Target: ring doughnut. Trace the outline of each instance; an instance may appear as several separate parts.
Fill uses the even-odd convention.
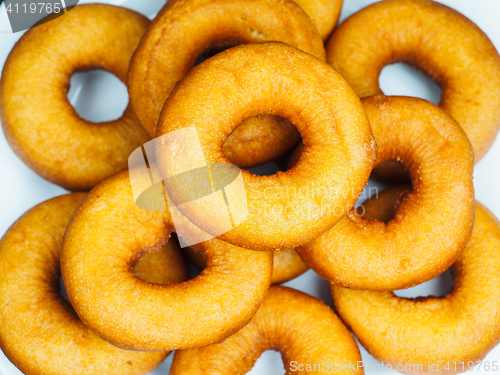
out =
[[[399,160],[410,173],[414,189],[402,198],[395,217],[387,223],[361,218],[359,212],[352,211],[344,217],[328,232],[297,250],[303,261],[321,276],[338,285],[355,289],[376,290],[393,290],[407,288],[427,281],[443,272],[455,261],[470,237],[474,219],[474,192],[472,180],[473,165],[472,150],[468,139],[456,121],[438,107],[422,99],[391,96],[375,96],[362,100],[378,146],[378,156],[376,164],[389,160]]]
[[[307,271],[309,269],[300,258],[294,249],[286,249],[288,250],[276,251],[273,252],[273,268],[271,282],[273,284],[280,284],[295,278]],[[185,251],[193,262],[200,268],[203,269],[206,267],[206,263],[201,253],[194,247],[186,247]]]
[[[322,40],[311,20],[297,4],[290,0],[220,0],[216,2],[209,0],[187,0],[168,2],[156,17],[141,41],[131,61],[128,79],[128,86],[131,103],[142,126],[151,138],[155,137],[157,122],[163,105],[176,83],[185,77],[200,56],[238,44],[275,40],[287,43],[324,60],[325,52]],[[242,167],[248,167],[262,164],[271,160],[291,149],[300,139],[293,125],[282,119],[266,116],[243,125],[233,136],[229,135],[226,149],[233,157],[232,162]],[[249,144],[248,150],[244,147],[236,147],[240,143]],[[178,47],[182,40],[182,48]]]
[[[327,44],[327,61],[344,76],[360,97],[364,97],[382,94],[379,84],[379,75],[386,65],[397,62],[405,62],[424,72],[442,86],[442,92],[440,107],[450,114],[462,127],[472,143],[476,163],[480,160],[491,146],[498,132],[500,125],[500,56],[491,41],[474,23],[458,12],[438,2],[426,0],[389,0],[375,3],[354,14],[338,27]]]
[[[362,291],[346,289],[332,285],[331,289],[336,309],[343,320],[348,325],[365,348],[378,360],[388,364],[397,365],[425,364],[419,374],[446,374],[462,372],[468,370],[467,364],[471,361],[475,364],[500,342],[500,250],[500,222],[483,206],[476,201],[475,225],[469,243],[451,268],[454,276],[454,289],[444,297],[429,296],[408,299],[399,297],[391,292]],[[401,366],[398,371],[406,373],[417,372],[408,368]],[[438,363],[438,367],[431,371],[428,367],[429,362],[433,364]],[[460,365],[455,368],[453,362],[460,363],[465,361],[465,369]],[[450,370],[444,368],[448,361]]]
[[[28,211],[9,229],[0,242],[0,313],[0,345],[3,352],[22,372],[29,375],[44,374],[146,374],[160,364],[169,353],[163,352],[136,352],[119,349],[107,343],[94,334],[80,321],[67,302],[60,297],[58,287],[60,251],[64,232],[72,214],[85,196],[82,192],[57,197],[42,203]],[[187,270],[184,263],[176,262],[169,265],[175,265],[176,271],[162,281],[169,282],[179,282],[187,279]],[[159,253],[168,253],[177,252],[169,257],[171,262],[182,256],[178,249],[162,249]],[[161,265],[148,261],[144,264],[140,265],[153,271]]]
[[[363,370],[356,366],[362,361],[358,346],[349,331],[331,309],[321,301],[308,295],[290,288],[272,285],[264,302],[249,324],[232,336],[220,343],[206,347],[188,350],[180,350],[175,353],[170,375],[224,374],[231,375],[244,374],[251,370],[256,361],[265,350],[272,349],[277,350],[281,353],[287,374],[306,374],[340,373],[333,366],[343,366],[342,373],[363,375]],[[325,362],[333,368],[325,368]],[[322,365],[318,372],[318,363]]]
[[[197,132],[206,164],[228,162],[222,151],[222,145],[226,137],[245,119],[262,114],[278,115],[289,119],[301,133],[305,147],[301,159],[292,169],[269,176],[257,176],[245,170],[241,171],[246,193],[248,212],[247,220],[217,238],[236,245],[256,250],[280,250],[294,248],[312,240],[334,225],[355,202],[367,181],[375,159],[376,147],[362,104],[348,85],[336,71],[320,60],[289,45],[273,42],[240,45],[222,52],[194,68],[175,88],[164,105],[158,124],[158,137],[156,159],[168,193],[174,204],[186,198],[186,187],[167,177],[176,175],[180,166],[175,146],[160,137],[171,132],[194,128]],[[224,233],[219,228],[224,224],[211,214],[206,206],[194,205],[178,207],[193,223],[208,233]],[[211,217],[210,222],[203,218]]]
[[[125,8],[102,4],[90,4],[78,6],[63,16],[33,28],[26,32],[13,48],[5,63],[0,84],[0,118],[6,138],[15,153],[35,172],[44,178],[69,190],[88,190],[102,180],[127,167],[128,155],[149,139],[139,125],[130,105],[119,119],[100,123],[89,122],[80,118],[66,97],[72,73],[99,68],[115,74],[120,80],[125,81],[130,59],[150,21],[140,14]]]
[[[209,345],[224,339],[245,325],[255,313],[262,302],[270,284],[272,268],[272,255],[267,252],[259,252],[233,247],[229,250],[216,238],[197,246],[207,260],[207,268],[197,277],[181,284],[163,285],[150,284],[136,277],[131,271],[131,267],[140,255],[165,243],[174,227],[169,211],[152,211],[140,209],[135,205],[128,171],[124,171],[98,184],[78,209],[69,225],[64,239],[61,263],[61,269],[68,295],[77,314],[87,326],[108,342],[125,349],[148,350],[169,350]],[[91,230],[94,222],[99,222],[99,231]]]

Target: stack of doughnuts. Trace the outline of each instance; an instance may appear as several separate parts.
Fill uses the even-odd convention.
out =
[[[474,197],[473,167],[491,147],[500,127],[500,56],[491,41],[473,22],[451,8],[431,0],[385,0],[364,8],[337,26],[342,0],[169,0],[152,21],[128,8],[104,4],[76,5],[61,16],[30,28],[15,45],[5,63],[0,80],[0,118],[6,139],[18,157],[38,175],[71,192],[38,204],[19,218],[0,239],[0,349],[19,370],[28,375],[63,374],[148,374],[175,350],[170,375],[246,374],[265,350],[280,351],[287,374],[365,373],[358,342],[379,361],[401,372],[442,374],[466,372],[500,342],[500,221]],[[107,70],[127,85],[130,101],[121,118],[99,124],[82,119],[66,98],[72,74],[93,69]],[[420,98],[384,95],[377,82],[384,66],[402,61],[424,72],[443,87],[439,107]],[[276,285],[293,279],[310,269],[329,282],[333,305],[288,287]],[[402,298],[393,293],[428,281],[451,269],[455,287],[445,297]],[[357,205],[370,177],[392,186]],[[283,168],[274,174],[258,175],[246,170],[276,160]],[[202,270],[193,277],[190,261]]]

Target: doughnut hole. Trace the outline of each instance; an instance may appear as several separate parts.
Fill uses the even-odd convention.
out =
[[[251,117],[244,121],[226,138],[222,149],[224,154],[230,162],[255,174],[260,175],[269,175],[274,174],[278,171],[284,171],[288,170],[287,163],[291,153],[295,147],[301,140],[301,135],[293,124],[287,119],[280,116],[266,115],[257,116]],[[267,165],[269,163],[275,163],[277,169],[274,170]],[[246,169],[258,166],[264,166],[264,168],[258,169]]]
[[[278,150],[284,153],[270,161],[266,163],[252,167],[242,168],[247,171],[256,175],[265,176],[276,174],[278,172],[285,172],[291,169],[299,159],[303,148],[302,138],[293,124],[286,119],[279,116],[258,116],[254,118],[256,119],[265,117],[269,118],[274,117],[279,121],[283,120],[283,124],[288,127],[285,121],[291,126],[287,129],[282,129],[283,133],[277,133],[275,140],[278,140],[279,144],[273,144],[269,142],[268,131],[273,131],[272,126],[260,127],[257,121],[253,122],[257,125],[256,133],[251,133],[246,129],[240,125],[233,133],[242,127],[240,135],[245,134],[248,140],[248,144],[241,147],[249,147],[253,151],[257,151],[256,144],[262,142],[267,143],[266,148],[275,156],[279,154]],[[293,147],[291,147],[286,151],[284,151],[287,142],[293,143]],[[289,137],[279,137],[287,132]],[[298,138],[295,137],[297,132]],[[260,123],[264,122],[261,119]]]
[[[166,244],[158,248],[144,253],[133,267],[133,271],[136,276],[142,280],[154,284],[171,284],[178,283],[180,280],[185,281],[189,279],[189,274],[184,256],[181,250],[176,236],[172,236]],[[171,265],[177,265],[174,267]]]
[[[410,288],[406,289],[398,290],[394,291],[395,295],[402,298],[412,299],[413,298],[434,296],[437,297],[444,297],[452,291],[454,283],[451,269],[448,270],[434,278],[426,282]]]
[[[436,105],[440,105],[441,93],[441,87],[427,75],[422,73],[416,69],[404,63],[395,63],[384,67],[379,77],[379,83],[381,88],[385,95],[409,96],[421,98],[429,101]]]
[[[389,188],[374,181],[369,181],[363,192],[358,200],[358,202],[363,201],[359,204],[357,203],[355,213],[359,216],[369,220],[376,220],[387,223],[394,219],[398,210],[399,206],[407,194],[413,190],[413,187],[411,183]]]
[[[403,164],[397,160],[392,159],[381,163],[374,167],[370,177],[383,183],[391,185],[399,184],[404,183],[411,181],[411,178],[409,172]]]
[[[256,175],[263,176],[267,176],[272,175],[277,173],[277,172],[282,170],[278,164],[277,160],[276,159],[266,163],[258,166],[246,168],[243,168],[247,171]]]
[[[441,96],[441,87],[425,74],[404,63],[395,63],[384,67],[379,77],[379,83],[382,90],[386,95],[394,95],[416,97],[424,99],[429,101],[436,105],[439,105]],[[391,183],[401,183],[410,181],[410,175],[404,166],[398,160],[388,160],[376,166],[372,173],[372,177],[378,180]]]
[[[80,72],[76,72],[71,76],[70,85],[67,96],[69,101],[74,108],[77,114],[84,120],[98,123],[103,122],[116,120],[122,116],[129,102],[126,86],[113,74],[100,69]]]
[[[249,375],[259,375],[265,373],[270,373],[278,375],[282,375],[286,374],[283,361],[281,355],[278,351],[272,350],[267,350],[261,354],[255,363],[251,371],[246,374]]]

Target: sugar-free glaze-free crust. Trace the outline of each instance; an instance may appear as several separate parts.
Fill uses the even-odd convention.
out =
[[[70,306],[59,294],[59,261],[64,232],[73,213],[85,196],[82,192],[54,198],[38,205],[27,212],[11,226],[0,242],[0,346],[10,361],[18,367],[24,374],[33,375],[115,374],[120,375],[147,374],[162,362],[168,352],[147,353],[123,350],[110,345],[90,331],[78,318]],[[155,257],[143,257],[138,265],[145,273],[144,280],[167,283],[187,280],[187,270],[179,250],[169,246],[152,253]],[[154,275],[161,270],[165,271],[161,280],[148,278],[148,272]],[[161,257],[169,259],[168,269]]]
[[[354,14],[340,25],[327,43],[327,61],[342,74],[360,97],[364,97],[382,94],[379,84],[379,75],[386,65],[397,62],[407,63],[421,70],[442,86],[442,93],[440,106],[454,118],[462,127],[472,143],[476,163],[480,160],[492,145],[500,126],[500,56],[492,42],[474,23],[458,12],[436,1],[420,0],[389,0],[375,3]]]
[[[229,163],[222,150],[224,139],[246,118],[267,113],[290,119],[301,133],[305,147],[301,159],[292,169],[269,176],[258,176],[241,170],[249,212],[246,220],[218,238],[239,246],[257,250],[278,250],[294,248],[312,240],[334,225],[355,202],[367,182],[376,154],[376,145],[361,102],[343,78],[330,66],[311,55],[283,43],[270,42],[241,45],[224,51],[195,67],[174,89],[164,106],[158,124],[158,136],[190,128],[196,129],[206,163]],[[207,205],[194,204],[186,209],[186,205],[178,207],[192,222],[209,233],[221,233],[219,220]],[[166,151],[171,145],[164,143],[157,145],[156,156],[162,176],[175,176],[180,165],[187,155]],[[165,182],[167,190],[174,204],[185,198],[186,190],[178,180]],[[243,200],[235,203],[243,205]]]
[[[346,289],[332,285],[331,288],[336,310],[370,354],[383,363],[391,364],[395,370],[398,365],[403,365],[397,370],[404,373],[435,374],[450,374],[464,372],[481,360],[500,342],[500,246],[500,224],[496,217],[480,203],[476,202],[475,223],[471,238],[466,247],[451,268],[454,278],[454,288],[448,295],[441,297],[400,298],[391,292],[377,292]],[[429,370],[429,363],[439,365]],[[379,206],[382,213],[386,207]],[[421,369],[414,365],[422,365]]]
[[[215,374],[238,375],[244,374],[251,370],[257,360],[264,351],[271,349],[279,351],[282,356],[287,375],[298,374],[332,374],[363,375],[363,369],[359,367],[361,356],[354,338],[331,309],[321,301],[303,293],[286,287],[272,286],[263,304],[249,324],[232,336],[218,344],[196,349],[176,351],[170,375],[196,375]]]
[[[131,268],[142,254],[167,242],[174,225],[169,210],[163,211],[144,210],[135,205],[128,171],[124,171],[104,181],[93,189],[75,214],[66,232],[61,260],[61,269],[68,295],[76,312],[85,324],[107,341],[122,348],[141,350],[169,350],[202,346],[219,342],[243,327],[255,313],[262,302],[270,285],[272,268],[272,254],[219,245],[220,241],[215,238],[198,246],[207,260],[207,268],[197,277],[181,284],[159,285],[148,283],[140,279],[133,273]]]
[[[128,155],[149,139],[140,127],[130,105],[119,119],[102,123],[94,123],[81,119],[68,100],[67,94],[71,76],[75,72],[97,69],[109,71],[125,82],[130,59],[149,23],[147,18],[129,9],[105,4],[79,5],[63,16],[28,30],[16,44],[8,57],[3,70],[0,85],[0,118],[6,138],[13,150],[31,169],[44,178],[69,190],[81,191],[90,189],[101,181],[127,167]]]
[[[128,86],[131,103],[141,124],[151,138],[155,137],[158,118],[164,103],[177,82],[185,76],[203,54],[213,52],[238,44],[268,41],[279,41],[292,45],[321,59],[325,60],[325,52],[322,40],[314,25],[304,11],[291,0],[178,0],[168,2],[156,17],[143,38],[131,62],[128,79]],[[281,155],[293,147],[300,139],[296,130],[289,121],[271,116],[265,116],[245,122],[234,135],[229,135],[226,147],[227,156],[233,163],[242,167],[249,167],[265,163]],[[309,8],[314,8],[316,15],[316,7],[305,0]],[[249,147],[240,147],[240,143],[246,143]]]
[[[427,101],[418,98],[377,96],[362,100],[378,146],[377,164],[392,159],[400,161],[410,173],[414,189],[402,198],[395,217],[387,223],[363,218],[355,211],[351,211],[326,233],[297,250],[303,261],[321,276],[341,286],[357,289],[376,290],[391,290],[407,288],[429,280],[443,272],[455,261],[470,237],[474,220],[474,191],[472,179],[473,167],[472,149],[466,135],[456,121],[440,108]]]

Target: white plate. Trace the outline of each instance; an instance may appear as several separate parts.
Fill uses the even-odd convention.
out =
[[[32,206],[52,197],[63,194],[64,190],[40,178],[23,164],[14,154],[8,145],[2,132],[0,136],[0,234],[3,234],[16,219]],[[69,95],[71,102],[88,117],[96,121],[119,116],[127,101],[126,88],[116,79],[99,72],[84,76],[74,77]],[[436,102],[439,97],[439,89],[413,70],[398,64],[384,69],[381,78],[381,85],[386,94],[418,96]],[[477,199],[486,205],[496,216],[500,217],[500,200],[496,195],[500,190],[500,172],[498,168],[500,157],[500,136],[488,153],[477,166],[474,173],[476,194]],[[500,50],[500,25],[497,18],[500,13],[500,0],[441,0],[441,2],[458,10],[477,24],[492,40],[496,47]],[[300,277],[284,284],[320,298],[332,306],[327,282],[319,277],[311,270]],[[11,34],[4,4],[0,8],[0,68],[2,67],[8,54],[22,33]],[[281,357],[276,352],[265,352],[257,362],[249,375],[275,375],[284,373]],[[158,0],[116,0],[114,1],[97,1],[125,6],[140,12],[152,18],[165,2]],[[426,295],[438,293],[450,284],[446,277],[439,277],[424,284],[399,293],[402,296],[411,296]],[[398,374],[393,370],[388,370],[375,366],[379,363],[361,348],[367,374]],[[346,0],[340,19],[344,19],[349,15],[375,1],[371,0]],[[14,375],[21,374],[0,351],[0,375]],[[171,355],[152,375],[168,374],[172,358]],[[500,363],[500,346],[490,352],[484,361]],[[486,370],[476,368],[472,372],[480,374],[488,374]],[[81,3],[91,2],[83,0]]]

